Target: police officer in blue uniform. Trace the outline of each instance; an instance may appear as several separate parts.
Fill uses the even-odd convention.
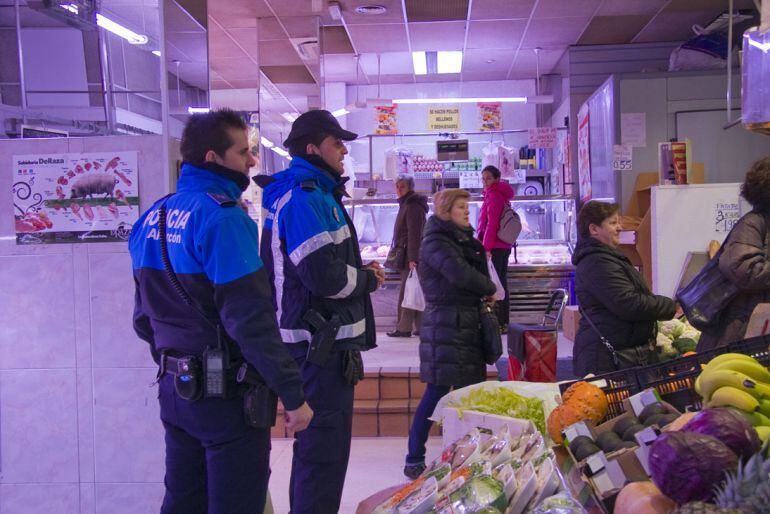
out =
[[[364,376],[360,352],[375,347],[375,326],[370,296],[384,280],[384,271],[375,263],[363,265],[355,229],[342,203],[345,181],[342,160],[347,151],[343,141],[355,139],[357,135],[343,129],[329,111],[317,110],[302,114],[293,124],[285,144],[293,158],[288,169],[257,182],[264,187],[263,205],[269,212],[262,238],[262,257],[274,278],[275,299],[282,339],[301,370],[307,399],[315,414],[307,430],[296,434],[290,485],[291,514],[325,514],[338,512],[350,453],[354,384]]]
[[[255,164],[249,149],[244,122],[232,111],[222,110],[193,116],[185,127],[181,147],[184,162],[176,193],[158,201],[136,221],[129,243],[136,288],[134,322],[135,333],[149,344],[152,355],[158,366],[160,414],[165,430],[166,454],[165,495],[161,513],[261,514],[264,509],[269,474],[270,428],[275,416],[275,391],[285,406],[286,427],[297,432],[306,428],[313,414],[306,401],[297,364],[281,342],[266,271],[258,255],[258,227],[236,203],[248,184],[248,169]]]

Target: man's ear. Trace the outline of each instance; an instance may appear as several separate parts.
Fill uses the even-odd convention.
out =
[[[204,160],[207,162],[217,162],[218,156],[215,151],[211,150],[208,150],[204,156]]]
[[[317,146],[309,142],[306,146],[306,155],[321,155]]]

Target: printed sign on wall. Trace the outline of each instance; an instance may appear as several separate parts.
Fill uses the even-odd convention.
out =
[[[557,137],[557,129],[553,127],[540,127],[536,128],[530,128],[528,131],[529,140],[528,145],[531,148],[554,148]]]
[[[477,103],[480,121],[480,131],[495,131],[502,130],[503,126],[502,121],[502,102],[493,102],[491,103]]]
[[[397,127],[396,105],[390,106],[375,106],[374,111],[376,119],[376,124],[375,133],[381,135],[391,135],[399,133]]]
[[[137,152],[127,152],[76,154],[47,154],[12,156],[14,213],[17,244],[107,242],[124,241],[128,239],[131,229],[139,214]]]
[[[459,107],[443,107],[441,108],[430,108],[428,113],[429,115],[428,125],[430,130],[443,131],[460,131],[460,112]]]

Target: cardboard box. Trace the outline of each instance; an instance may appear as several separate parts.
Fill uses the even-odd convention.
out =
[[[577,333],[581,316],[578,306],[566,306],[562,315],[562,328],[564,336],[570,341],[574,341]]]

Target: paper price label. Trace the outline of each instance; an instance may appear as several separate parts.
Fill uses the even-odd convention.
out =
[[[613,169],[619,171],[632,171],[632,156],[633,148],[631,145],[623,144],[621,145],[613,145]]]

